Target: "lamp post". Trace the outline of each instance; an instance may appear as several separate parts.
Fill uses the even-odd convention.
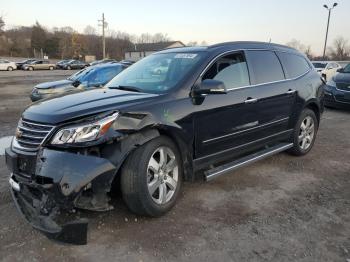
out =
[[[336,7],[338,4],[339,3],[334,3],[332,7],[327,7],[329,6],[325,5],[322,6],[328,10],[328,18],[327,27],[325,41],[323,55],[323,59],[325,59],[326,50],[327,42],[329,27],[331,13],[332,9]]]

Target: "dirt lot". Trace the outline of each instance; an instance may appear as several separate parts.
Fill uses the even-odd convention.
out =
[[[87,246],[74,246],[55,243],[34,230],[20,217],[11,199],[7,181],[9,173],[5,166],[4,157],[0,157],[0,260],[7,261],[192,261],[350,261],[350,112],[331,110],[327,110],[323,116],[316,143],[311,153],[304,157],[299,158],[283,153],[267,159],[209,183],[187,183],[175,208],[166,216],[156,219],[137,217],[127,210],[120,198],[115,201],[115,210],[108,213],[87,213],[90,220]],[[30,102],[28,95],[33,85],[39,82],[61,78],[71,72],[61,71],[51,72],[0,72],[0,137],[12,135],[21,112]]]

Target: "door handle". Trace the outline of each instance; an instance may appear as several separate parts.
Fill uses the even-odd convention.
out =
[[[258,100],[259,99],[249,97],[243,102],[246,104],[256,103]]]
[[[296,90],[290,89],[285,93],[289,94],[293,94],[297,91]]]

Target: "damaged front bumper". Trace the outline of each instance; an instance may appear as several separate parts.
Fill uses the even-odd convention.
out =
[[[11,192],[16,205],[20,212],[29,223],[35,228],[46,234],[50,238],[61,241],[74,244],[86,244],[88,220],[84,218],[80,218],[74,210],[77,208],[99,211],[103,211],[112,209],[109,203],[109,198],[108,193],[111,187],[117,168],[107,159],[100,157],[53,150],[45,148],[41,149],[37,154],[31,156],[14,151],[10,148],[6,148],[6,163],[12,173],[10,178]]]

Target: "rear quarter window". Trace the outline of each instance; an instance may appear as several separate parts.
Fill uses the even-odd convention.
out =
[[[266,83],[283,80],[285,79],[284,73],[279,60],[277,56],[274,52],[270,51],[247,51],[247,57],[249,68],[253,76],[254,84],[261,84]]]
[[[285,70],[285,71],[287,78],[296,78],[304,74],[310,70],[310,66],[309,64],[304,57],[295,54],[280,52],[278,52],[278,55]]]

